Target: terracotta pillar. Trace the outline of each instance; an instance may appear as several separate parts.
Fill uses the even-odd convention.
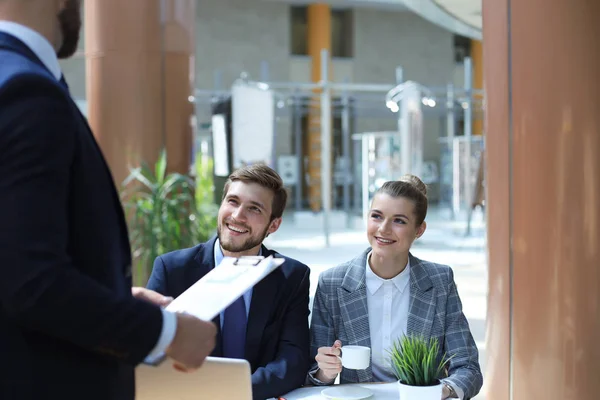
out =
[[[481,41],[477,40],[471,40],[471,56],[473,64],[473,80],[472,84],[474,89],[480,90],[483,89],[483,74],[484,68],[483,45]],[[477,106],[473,114],[472,131],[472,135],[482,135],[484,130],[484,116]],[[475,93],[474,99],[478,104],[483,100],[483,96]]]
[[[120,185],[127,175],[130,167],[136,167],[143,161],[153,164],[162,148],[167,147],[170,168],[182,172],[187,172],[191,147],[191,130],[189,121],[194,109],[187,99],[192,94],[191,85],[193,74],[193,29],[195,17],[193,0],[86,0],[84,9],[85,17],[86,84],[90,123],[112,171],[116,184]]]
[[[127,175],[129,166],[138,166],[141,159],[153,163],[163,143],[162,80],[162,48],[160,18],[160,3],[156,0],[86,0],[84,9],[85,15],[86,86],[89,122],[111,168],[116,184],[120,185]]]
[[[600,2],[593,0],[552,1],[542,0],[498,0],[483,2],[484,30],[485,85],[487,97],[488,218],[490,274],[487,353],[488,361],[486,400],[573,399],[595,398],[600,392],[600,380],[597,373],[600,354],[600,159],[600,75],[600,50],[598,46]]]
[[[328,4],[312,4],[308,6],[307,17],[307,39],[308,55],[312,58],[311,73],[312,82],[319,82],[321,79],[321,49],[327,49],[331,58],[331,12]],[[321,128],[320,97],[316,95],[312,102],[318,104],[310,106],[308,121],[308,141],[307,146],[309,182],[308,187],[309,203],[312,211],[321,211]]]
[[[483,56],[487,61],[485,68],[485,75],[494,79],[485,79],[486,103],[485,125],[486,135],[486,202],[488,253],[488,291],[486,345],[486,367],[483,391],[489,400],[509,400],[510,364],[510,246],[509,217],[510,213],[509,198],[510,181],[509,158],[509,132],[510,128],[508,54],[508,0],[497,0],[484,6],[484,33],[485,37]]]
[[[195,46],[195,34],[196,0],[162,0],[164,5],[164,72],[165,86],[164,97],[166,137],[166,147],[168,155],[168,170],[181,173],[188,173],[190,165],[193,142],[192,116],[194,115],[194,104],[188,100],[194,94],[195,70],[194,64]]]

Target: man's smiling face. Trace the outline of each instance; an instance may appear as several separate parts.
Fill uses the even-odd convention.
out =
[[[273,191],[256,183],[247,183],[240,181],[234,181],[230,185],[220,207],[218,215],[218,235],[221,247],[226,255],[230,256],[251,255],[257,254],[262,243],[267,235],[276,231],[280,225],[281,217],[271,221],[273,197]]]

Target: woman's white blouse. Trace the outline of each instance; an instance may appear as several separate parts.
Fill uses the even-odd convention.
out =
[[[410,297],[410,260],[401,274],[391,279],[382,279],[373,272],[369,264],[371,253],[367,256],[366,270],[367,301],[371,343],[373,380],[378,382],[396,380],[391,367],[389,352],[394,342],[407,333],[407,329]]]

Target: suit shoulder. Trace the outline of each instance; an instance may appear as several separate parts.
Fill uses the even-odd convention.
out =
[[[420,265],[427,273],[432,282],[436,286],[447,286],[453,279],[453,272],[451,267],[447,265],[421,260],[419,260]]]
[[[0,66],[0,73],[0,126],[0,149],[3,153],[1,157],[8,162],[18,162],[18,152],[23,145],[32,146],[39,151],[45,152],[49,148],[59,148],[66,154],[71,153],[79,128],[76,116],[79,111],[70,99],[67,91],[62,88],[58,82],[53,82],[51,77],[30,70],[18,72],[9,71],[5,66]]]
[[[273,253],[278,257],[284,258],[286,262],[282,265],[286,265],[293,269],[305,271],[309,269],[309,267],[305,264],[295,259],[281,254],[276,252]]]
[[[273,250],[269,250],[270,255],[272,255],[277,258],[283,258],[285,261],[280,267],[281,270],[287,278],[296,277],[300,280],[308,273],[310,273],[310,268],[305,264],[295,259],[281,254]]]
[[[349,270],[353,267],[353,260],[347,261],[334,267],[328,269],[320,273],[318,283],[319,281],[319,286],[322,290],[328,288],[336,288],[340,286]]]
[[[161,255],[156,258],[160,259],[164,263],[166,268],[169,269],[181,268],[187,265],[190,261],[194,259],[199,252],[206,251],[206,243],[202,243],[193,247],[171,251]]]
[[[13,98],[18,96],[31,97],[44,94],[48,96],[53,96],[67,98],[67,94],[62,88],[57,80],[41,67],[24,57],[10,52],[0,51],[0,57],[2,61],[0,68],[0,100],[13,100]]]

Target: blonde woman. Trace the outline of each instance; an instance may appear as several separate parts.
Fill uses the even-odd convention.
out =
[[[448,377],[444,379],[443,398],[470,399],[478,393],[482,385],[482,376],[478,360],[478,351],[466,320],[450,267],[418,259],[409,252],[413,242],[425,233],[428,203],[426,185],[418,178],[409,174],[398,181],[386,182],[374,196],[368,216],[367,235],[370,246],[357,257],[320,275],[313,307],[311,327],[311,353],[315,362],[308,375],[308,380],[315,385],[331,385],[340,373],[340,383],[391,382],[396,381],[391,368],[388,352],[394,342],[403,335],[416,334],[429,338],[437,338],[440,344],[440,358],[443,353],[453,356],[448,365]],[[344,370],[337,356],[344,345],[361,345],[371,348],[371,365],[365,370]]]

